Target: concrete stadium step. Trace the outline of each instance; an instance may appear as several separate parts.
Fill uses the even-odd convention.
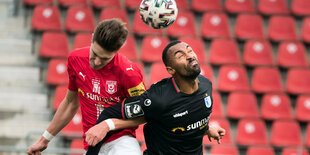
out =
[[[26,93],[24,92],[33,93],[48,93],[48,88],[42,83],[33,82],[31,83],[26,83],[15,85],[11,83],[0,83],[0,92],[5,92],[12,93],[10,92],[21,93]]]
[[[36,65],[37,57],[33,55],[25,54],[10,54],[0,53],[0,65],[11,66],[32,66]]]
[[[40,75],[40,71],[38,67],[29,67],[11,66],[0,66],[0,77],[1,83],[13,84],[17,85],[20,84],[27,82],[31,83],[35,82],[39,83]]]
[[[13,53],[18,52],[15,54],[27,54],[31,55],[31,40],[29,39],[6,39],[0,38],[0,53],[7,54],[9,55]]]

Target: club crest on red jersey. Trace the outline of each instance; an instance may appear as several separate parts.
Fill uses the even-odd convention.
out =
[[[111,94],[115,94],[113,93],[117,92],[117,81],[106,81],[106,87],[105,88],[107,93]]]

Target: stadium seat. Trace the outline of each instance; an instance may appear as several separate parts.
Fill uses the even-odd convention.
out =
[[[254,13],[255,11],[253,0],[226,0],[225,5],[225,9],[230,13]]]
[[[74,42],[73,49],[81,48],[89,46],[91,46],[92,38],[92,34],[90,33],[77,33],[74,38]]]
[[[200,12],[217,11],[223,11],[222,4],[221,5],[221,0],[192,0],[192,9],[195,11]]]
[[[310,43],[310,17],[305,17],[302,22],[301,36],[303,41],[309,43]]]
[[[71,143],[70,149],[73,150],[81,150],[82,152],[81,153],[85,152],[84,151],[84,140],[82,139],[73,139]],[[79,155],[81,154],[71,153],[68,155]]]
[[[300,146],[302,145],[301,132],[299,124],[297,122],[290,120],[292,121],[284,120],[277,120],[273,122],[271,129],[271,144],[274,146],[280,147],[295,146]]]
[[[199,62],[201,63],[199,64],[202,64],[206,62],[205,59],[206,58],[205,53],[206,53],[204,49],[205,49],[204,47],[204,43],[202,39],[197,37],[180,37],[178,40],[182,41],[186,43],[191,46],[191,47],[196,54]]]
[[[254,94],[249,92],[233,92],[229,94],[227,104],[227,116],[230,118],[236,119],[247,118],[258,118],[259,116],[258,106],[256,98]]]
[[[282,92],[283,90],[283,89],[280,72],[277,68],[271,67],[256,67],[253,72],[252,79],[252,90],[257,93],[279,92]],[[266,76],[267,75],[269,76]]]
[[[282,150],[282,154],[280,155],[309,155],[308,151],[304,148],[301,148],[300,146],[295,148],[294,147],[290,147],[284,148]]]
[[[235,34],[238,39],[263,39],[265,38],[263,30],[263,20],[261,16],[260,15],[252,14],[239,14],[236,21]]]
[[[179,10],[189,10],[190,9],[190,5],[189,5],[187,0],[175,0],[176,3]]]
[[[132,10],[137,10],[135,9],[139,8],[141,1],[142,0],[125,0],[125,5],[127,9]]]
[[[75,138],[82,137],[83,133],[82,117],[81,112],[79,109],[78,111],[73,118],[69,123],[69,124],[64,127],[61,131],[62,135],[67,138],[70,139]]]
[[[210,63],[215,65],[234,64],[241,64],[241,63],[238,46],[236,41],[235,40],[225,39],[215,39],[211,41],[210,53],[209,58],[210,56]]]
[[[228,65],[220,67],[219,71],[218,82],[218,90],[221,91],[225,92],[236,91],[249,91],[249,84],[245,68],[240,66],[233,66]]]
[[[221,98],[220,93],[216,92],[213,92],[212,97],[213,95],[213,100],[212,115],[211,113],[212,119],[217,118],[223,118],[225,117],[222,106],[222,102]]]
[[[308,122],[307,125],[305,133],[305,146],[310,147],[310,122]]]
[[[50,60],[47,72],[46,79],[46,83],[52,85],[57,85],[68,84],[68,80],[67,65],[67,61],[63,59],[54,59]]]
[[[23,0],[23,3],[26,5],[31,5],[29,6],[38,5],[52,5],[53,4],[53,0]]]
[[[279,44],[277,60],[279,66],[287,68],[290,67],[307,67],[306,52],[305,48],[303,44],[298,42],[283,42]]]
[[[79,32],[84,31],[91,32],[94,30],[95,24],[93,12],[90,8],[78,7],[72,7],[68,8],[66,19],[66,30],[67,30],[71,32]]]
[[[145,141],[144,136],[143,128],[145,124],[141,124],[141,126],[140,124],[136,130],[136,139],[140,142],[144,142]]]
[[[256,145],[266,145],[268,144],[267,137],[267,131],[265,123],[262,120],[258,119],[242,119],[238,121],[236,140],[237,144],[245,146]]]
[[[272,16],[269,20],[269,30],[268,35],[269,39],[273,40],[274,41],[278,41],[293,40],[297,40],[296,29],[295,20],[293,17],[287,16]]]
[[[167,32],[169,36],[174,37],[189,36],[194,37],[192,36],[196,36],[196,31],[194,15],[192,12],[186,11],[179,11],[178,14],[177,18],[172,25],[171,25],[167,28]]]
[[[42,37],[41,42],[39,53],[39,54],[41,57],[54,58],[60,57],[65,58],[68,56],[69,52],[69,47],[68,38],[66,34],[65,33],[57,32],[45,32]]]
[[[133,28],[134,33],[141,36],[146,35],[158,35],[163,34],[163,31],[158,29],[153,29],[148,26],[144,23],[143,22],[141,18],[140,17],[139,11],[137,10],[134,15]]]
[[[247,65],[252,66],[270,66],[274,65],[274,61],[273,60],[271,44],[267,41],[261,40],[250,40],[246,42],[244,46],[243,58],[243,62]]]
[[[297,120],[305,122],[309,122],[310,120],[310,95],[301,95],[299,96],[298,97],[296,103],[296,118]]]
[[[246,155],[275,155],[275,152],[272,147],[266,146],[251,146],[249,147],[248,148],[248,149],[246,153]]]
[[[267,120],[287,119],[293,119],[292,109],[290,100],[289,96],[283,93],[268,93],[264,95],[262,99],[261,112],[262,117]]]
[[[211,66],[203,64],[200,64],[201,71],[200,75],[201,74],[208,78],[213,84],[213,89],[215,85],[215,84],[213,71]]]
[[[308,69],[290,69],[287,74],[286,86],[286,90],[290,93],[295,94],[310,93],[310,70]]]
[[[223,118],[214,118],[212,115],[211,118],[209,122],[209,126],[215,126],[213,125],[219,126],[225,129],[226,131],[225,135],[221,141],[222,145],[232,144],[231,131],[230,125],[228,120]],[[204,136],[203,140],[203,144],[208,145],[206,146],[212,145],[218,146],[216,145],[218,145],[217,141],[212,139],[212,142],[209,141],[207,136]]]
[[[287,5],[286,0],[259,0],[258,5],[258,10],[261,14],[268,15],[285,14],[285,15],[289,14],[289,11]]]
[[[201,30],[201,34],[204,38],[208,39],[213,38],[231,38],[231,35],[229,27],[229,21],[227,15],[224,13],[215,13],[211,12],[209,13],[204,13],[202,19]]]
[[[165,47],[169,42],[168,38],[163,36],[145,36],[143,39],[141,47],[141,59],[142,61],[151,63],[154,62],[161,62],[162,60],[162,52]]]
[[[67,85],[58,85],[56,88],[54,98],[53,106],[53,110],[56,111],[58,108],[60,104],[63,100],[65,97],[67,93],[68,87]]]
[[[161,62],[157,62],[159,63],[154,63],[151,65],[150,72],[150,76],[149,81],[147,85],[148,88],[154,83],[159,81],[165,78],[170,77],[172,76],[167,72],[165,65]]]
[[[91,2],[92,6],[99,9],[104,8],[110,8],[112,7],[121,8],[120,1],[121,0],[91,0]]]
[[[61,22],[59,9],[57,7],[49,6],[37,5],[34,9],[32,18],[31,29],[37,31],[59,31],[62,29],[61,26]]]
[[[210,152],[211,155],[239,155],[239,151],[237,147],[235,146],[219,145],[215,145],[211,147]]]
[[[87,0],[58,0],[58,3],[62,6],[66,7],[73,6],[87,6],[88,4],[87,5]]]
[[[131,31],[129,27],[128,19],[127,17],[127,13],[124,9],[112,8],[105,8],[103,9],[102,10],[100,16],[100,21],[102,21],[106,19],[117,18],[121,19],[123,22],[127,23],[126,25],[127,29],[128,27],[130,32]]]
[[[136,48],[136,44],[135,39],[133,36],[129,35],[127,38],[126,42],[123,45],[119,50],[118,52],[125,56],[129,59],[133,61],[135,60],[139,60],[138,59]]]
[[[294,15],[301,16],[305,16],[310,15],[310,4],[308,0],[292,0],[292,5],[291,3],[292,7],[291,5],[292,12]]]

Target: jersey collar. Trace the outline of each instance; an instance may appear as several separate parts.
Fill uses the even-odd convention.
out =
[[[176,91],[177,91],[178,94],[180,91],[179,87],[177,85],[177,83],[176,83],[174,78],[172,78],[172,81]]]

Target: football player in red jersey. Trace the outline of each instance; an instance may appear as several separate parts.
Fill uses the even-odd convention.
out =
[[[49,141],[69,123],[80,108],[82,113],[83,135],[83,139],[88,129],[95,125],[100,113],[105,109],[121,101],[125,98],[142,94],[145,90],[142,74],[138,67],[124,56],[117,52],[125,42],[128,34],[128,31],[124,25],[124,23],[117,19],[112,19],[103,21],[98,24],[93,35],[91,46],[73,50],[68,57],[68,66],[69,82],[67,94],[55,114],[53,119],[48,127],[43,134],[40,140],[30,146],[27,152],[30,155],[39,154],[47,148]],[[121,130],[115,131],[111,137],[103,144],[99,154],[128,155],[134,155],[141,154],[140,146],[135,138],[135,128]],[[88,146],[84,138],[84,149],[87,150]],[[134,121],[128,120],[135,124],[141,124]]]

